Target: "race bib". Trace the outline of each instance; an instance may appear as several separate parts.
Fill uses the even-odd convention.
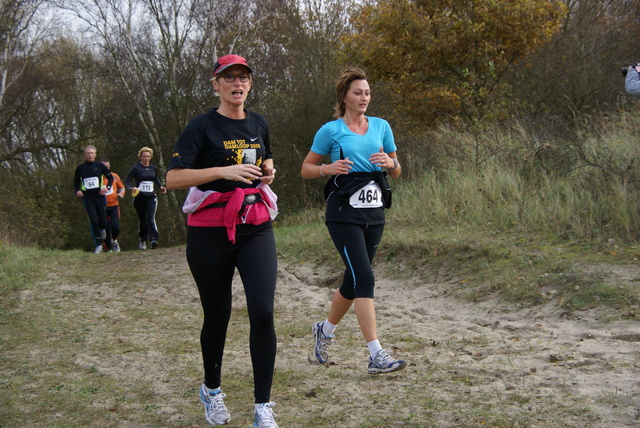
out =
[[[142,192],[153,192],[154,190],[154,185],[153,181],[142,181],[138,187]]]
[[[114,193],[114,187],[110,187],[112,188],[108,189],[106,194],[104,195],[110,195]]]
[[[357,208],[377,208],[383,206],[381,191],[381,189],[375,181],[370,181],[369,183],[358,190],[351,196],[349,202],[352,207]]]
[[[99,181],[100,181],[98,177],[90,177],[86,178],[83,178],[83,183],[84,187],[86,190],[95,189],[100,187]]]

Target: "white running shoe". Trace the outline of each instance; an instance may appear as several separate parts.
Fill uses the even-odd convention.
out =
[[[269,402],[267,403],[262,403],[257,406],[254,411],[254,426],[260,428],[279,428],[275,421],[274,417],[276,416],[272,409],[275,404],[274,402]]]
[[[102,245],[100,245],[96,247],[94,251],[95,254],[101,253],[103,252],[103,248]]]
[[[142,240],[139,240],[139,246],[138,244],[139,250],[146,250],[147,246],[146,248],[146,242]]]
[[[230,421],[230,414],[224,403],[223,398],[226,397],[226,394],[219,392],[215,394],[211,394],[207,392],[206,387],[203,383],[200,389],[199,394],[201,400],[205,407],[205,416],[208,423],[212,425],[223,425]]]
[[[325,336],[323,332],[323,326],[324,322],[317,322],[312,325],[312,332],[314,340],[314,344],[313,355],[318,363],[323,364],[327,362],[329,357],[328,349],[331,345],[334,336]]]
[[[382,349],[373,357],[370,357],[369,361],[368,370],[368,374],[376,374],[387,373],[404,369],[406,366],[406,362],[403,360],[397,360],[391,357],[386,350]]]
[[[119,244],[117,240],[113,240],[112,242],[113,252],[121,252]]]

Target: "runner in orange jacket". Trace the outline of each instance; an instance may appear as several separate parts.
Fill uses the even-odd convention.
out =
[[[108,223],[107,234],[107,238],[105,242],[107,249],[116,252],[120,252],[120,246],[117,239],[120,231],[120,210],[118,198],[124,198],[125,194],[125,187],[121,179],[117,174],[112,172],[113,178],[114,176],[113,184],[109,192],[106,193]],[[110,161],[105,159],[101,162],[110,169]]]

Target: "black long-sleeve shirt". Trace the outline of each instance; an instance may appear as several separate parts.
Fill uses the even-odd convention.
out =
[[[102,186],[104,176],[108,178],[107,187],[111,188],[114,178],[109,169],[101,162],[94,161],[81,164],[76,168],[74,179],[74,188],[76,192],[80,190],[86,195],[99,195]]]
[[[155,194],[155,189],[163,186],[158,176],[156,166],[151,164],[146,168],[141,162],[136,164],[132,167],[125,180],[125,184],[130,191],[134,187],[139,188],[142,195],[149,196]]]

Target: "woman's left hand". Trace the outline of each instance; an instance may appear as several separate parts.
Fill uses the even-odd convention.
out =
[[[394,163],[391,157],[386,153],[384,151],[383,147],[380,147],[379,152],[374,153],[369,157],[370,162],[379,167],[388,168],[394,168]]]
[[[269,185],[273,182],[275,177],[276,169],[271,167],[266,166],[262,168],[262,177],[260,177],[260,181],[268,185]]]

